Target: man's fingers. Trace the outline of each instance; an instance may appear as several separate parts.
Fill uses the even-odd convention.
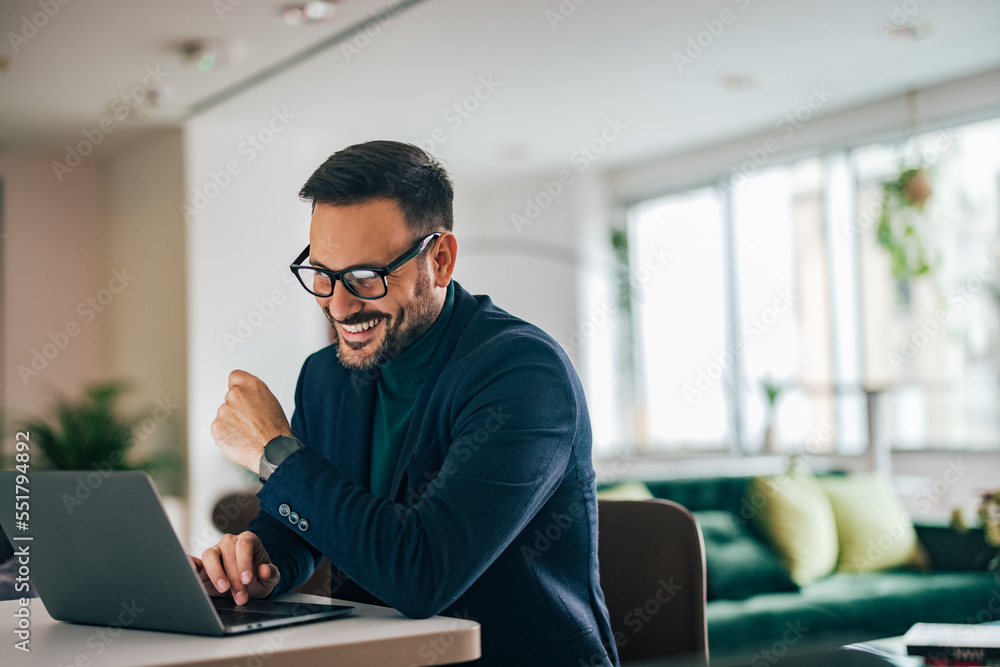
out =
[[[254,533],[247,531],[238,536],[234,535],[224,535],[217,546],[207,548],[200,559],[190,556],[206,588],[210,595],[219,595],[231,590],[234,601],[239,605],[245,604],[250,597],[259,598],[264,597],[272,591],[280,579],[280,573],[275,565],[271,563],[260,539]]]
[[[247,601],[248,597],[245,584],[242,581],[240,568],[237,560],[235,538],[232,536],[226,536],[233,539],[224,539],[220,544],[222,548],[222,560],[224,567],[226,576],[230,584],[234,600],[238,604],[243,604]]]
[[[258,576],[261,581],[266,584],[271,584],[272,582],[276,583],[278,575],[278,571],[276,566],[270,563],[261,563],[258,567]]]
[[[190,555],[188,555],[196,572],[203,585],[210,586],[212,585],[210,580],[200,558]]]
[[[246,585],[251,583],[254,573],[254,563],[258,550],[256,547],[261,544],[259,540],[253,533],[245,532],[238,536],[236,544],[236,561],[241,582]]]
[[[280,579],[280,574],[276,566],[270,563],[261,563],[256,569],[256,577],[249,587],[250,597],[259,598],[265,597],[270,594]]]
[[[201,560],[207,579],[218,593],[225,593],[229,588],[229,583],[221,559],[221,552],[218,546],[212,546],[205,550],[202,556]]]
[[[245,371],[237,369],[231,372],[228,379],[228,388],[231,389],[235,386],[243,383],[250,379],[254,379],[254,376]]]

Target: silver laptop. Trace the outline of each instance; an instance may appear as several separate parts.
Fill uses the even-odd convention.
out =
[[[355,610],[350,606],[252,600],[238,607],[230,596],[210,597],[205,591],[196,572],[172,528],[150,477],[142,471],[104,472],[93,470],[30,472],[27,483],[14,471],[0,471],[0,525],[18,554],[27,548],[30,579],[50,616],[57,620],[88,624],[216,636],[236,634],[342,616]]]

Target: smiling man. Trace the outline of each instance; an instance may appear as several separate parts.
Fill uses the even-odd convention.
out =
[[[405,143],[377,141],[349,147],[331,156],[308,180],[299,195],[313,204],[309,244],[290,267],[330,321],[335,343],[307,358],[300,372],[291,424],[263,381],[243,371],[232,371],[227,395],[210,430],[219,448],[233,461],[262,475],[261,510],[246,533],[226,536],[194,562],[212,595],[232,594],[237,603],[295,588],[310,576],[325,554],[334,565],[335,598],[391,605],[413,619],[441,614],[479,621],[483,656],[475,665],[609,665],[618,663],[598,574],[596,504],[589,418],[580,381],[563,350],[546,333],[496,307],[488,297],[471,295],[452,279],[458,244],[452,232],[452,186],[444,169],[421,149]]]

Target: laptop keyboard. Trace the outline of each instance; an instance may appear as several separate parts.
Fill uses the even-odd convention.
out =
[[[260,622],[273,620],[280,617],[287,617],[285,614],[256,611],[232,609],[216,609],[217,612],[224,625],[229,626]]]

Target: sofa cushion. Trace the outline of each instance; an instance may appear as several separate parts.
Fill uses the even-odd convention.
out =
[[[701,528],[705,545],[707,596],[709,600],[720,599],[741,600],[760,593],[798,590],[797,586],[789,577],[776,556],[749,528],[730,512],[722,511],[700,511],[693,513]]]
[[[688,478],[648,481],[646,485],[655,497],[671,500],[680,504],[692,512],[706,510],[723,510],[728,511],[743,519],[749,519],[754,508],[749,507],[745,498],[747,488],[748,476],[734,477]]]
[[[747,499],[756,510],[756,524],[778,556],[793,581],[802,586],[828,574],[836,567],[838,555],[837,529],[831,504],[823,488],[812,474],[792,469],[788,472],[777,475],[753,478],[748,486]]]
[[[1000,614],[988,611],[1000,608],[1000,590],[988,572],[937,572],[925,573],[896,571],[864,574],[839,573],[803,587],[799,593],[778,593],[758,595],[743,601],[719,600],[709,603],[707,609],[709,644],[712,651],[724,652],[734,648],[753,651],[783,640],[791,633],[797,640],[810,641],[832,636],[844,642],[876,637],[902,635],[914,622],[937,622],[960,623],[999,620]]]
[[[839,549],[838,570],[844,572],[862,572],[884,570],[908,566],[925,566],[926,559],[921,549],[913,523],[887,479],[878,474],[862,473],[848,476],[820,478],[819,482],[828,495],[836,521]]]

